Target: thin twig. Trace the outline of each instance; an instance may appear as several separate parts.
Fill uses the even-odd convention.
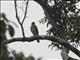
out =
[[[16,17],[20,25],[21,25],[20,20],[18,15],[17,8],[16,0],[14,0],[15,7]]]
[[[22,22],[22,25],[26,17],[27,11],[29,0],[26,2],[26,5],[25,12]]]
[[[19,8],[24,12],[25,12],[23,8],[24,7],[21,7],[17,5],[18,9]]]
[[[14,0],[15,7],[16,17],[21,27],[22,31],[23,38],[24,37],[25,37],[24,29],[22,23],[20,21],[17,10],[17,5],[16,0]]]

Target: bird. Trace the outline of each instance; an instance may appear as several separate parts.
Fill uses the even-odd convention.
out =
[[[32,34],[36,37],[37,36],[39,36],[39,34],[37,26],[36,27],[35,22],[32,22],[31,25],[31,30]],[[38,38],[37,40],[38,44],[40,42]]]

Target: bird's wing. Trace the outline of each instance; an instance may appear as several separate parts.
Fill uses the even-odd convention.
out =
[[[35,36],[39,36],[39,34],[37,26],[35,24],[35,34],[36,32]],[[40,42],[38,38],[37,39],[38,44]]]
[[[33,34],[34,35],[38,35],[38,30],[36,25],[32,25],[31,27],[31,31]]]
[[[39,34],[37,26],[35,25],[36,36],[37,35]]]

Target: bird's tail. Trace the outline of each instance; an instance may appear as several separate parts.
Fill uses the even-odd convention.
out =
[[[40,42],[38,38],[37,40],[38,44]]]
[[[38,37],[37,40],[38,44],[40,42]],[[36,35],[36,37],[38,36],[40,35]]]

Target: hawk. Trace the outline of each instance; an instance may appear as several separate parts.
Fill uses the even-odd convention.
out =
[[[38,28],[37,27],[35,24],[35,22],[32,22],[31,27],[31,31],[34,36],[39,36]],[[38,38],[37,40],[38,44],[40,42]]]

